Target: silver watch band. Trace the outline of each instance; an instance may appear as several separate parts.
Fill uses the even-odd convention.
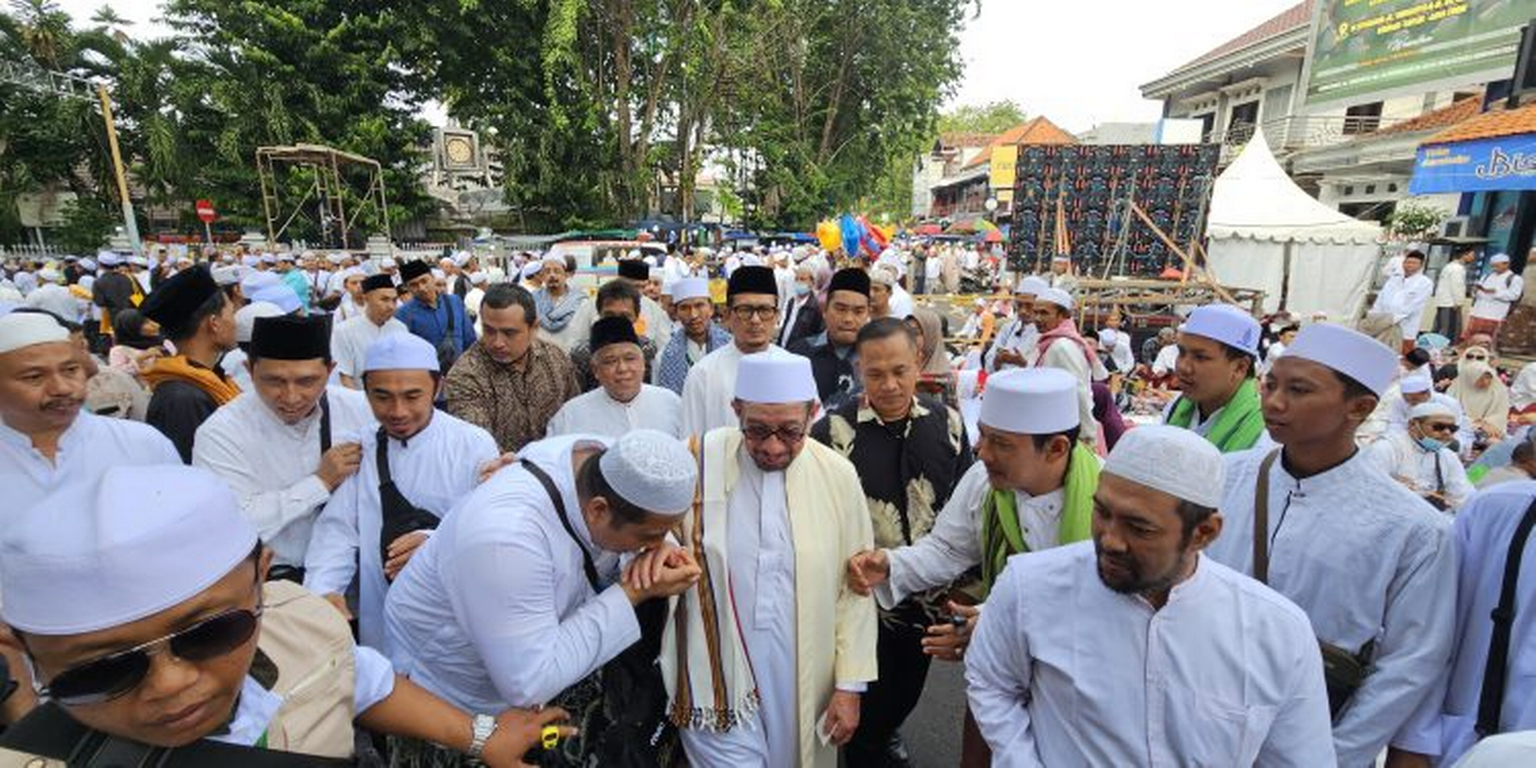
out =
[[[466,754],[472,758],[480,758],[487,743],[497,730],[498,724],[494,717],[484,714],[476,714],[472,721],[472,741]]]

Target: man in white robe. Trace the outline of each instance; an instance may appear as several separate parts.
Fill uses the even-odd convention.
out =
[[[1371,312],[1389,315],[1402,343],[1401,353],[1405,354],[1412,349],[1419,332],[1425,307],[1435,288],[1433,281],[1423,274],[1424,256],[1422,252],[1414,250],[1404,254],[1401,273],[1388,278],[1378,293]]]
[[[395,317],[398,299],[397,290],[390,275],[378,274],[362,280],[363,312],[335,326],[332,336],[332,354],[342,385],[352,389],[362,389],[361,376],[367,350],[379,338],[389,334],[407,332],[407,326]]]
[[[1027,365],[1027,356],[1035,350],[1039,335],[1034,316],[1034,304],[1039,292],[1050,287],[1038,277],[1026,276],[1020,279],[1015,287],[1013,299],[1014,311],[1013,317],[998,330],[983,360],[984,367],[990,374],[1011,367],[1023,367]]]
[[[672,391],[644,383],[646,361],[632,323],[625,317],[604,317],[593,324],[589,342],[591,371],[601,386],[565,403],[550,421],[547,435],[593,434],[615,439],[635,429],[643,428],[656,430],[677,438],[683,437],[681,399]]]
[[[858,728],[860,699],[868,683],[876,678],[877,615],[873,601],[857,595],[844,583],[843,564],[849,556],[872,545],[871,523],[857,473],[845,457],[807,437],[817,394],[808,359],[759,354],[742,359],[735,406],[741,426],[716,428],[702,439],[700,498],[680,528],[680,536],[703,570],[698,587],[676,601],[663,639],[661,662],[672,710],[691,764],[705,768],[744,766],[836,767],[838,750]]]
[[[1428,402],[1435,402],[1451,409],[1458,426],[1455,438],[1461,446],[1470,447],[1474,438],[1474,433],[1458,400],[1453,396],[1435,391],[1429,375],[1417,372],[1405,375],[1384,393],[1381,402],[1368,420],[1357,432],[1357,439],[1363,443],[1370,443],[1393,431],[1406,430],[1408,423],[1408,413],[1413,407]]]
[[[1305,613],[1276,592],[1200,554],[1221,532],[1222,453],[1193,432],[1155,424],[1126,432],[1106,461],[1094,499],[1093,540],[1012,559],[989,598],[965,661],[970,706],[1000,768],[1088,765],[1330,766],[1335,764],[1321,661]]]
[[[1049,277],[1049,286],[1065,292],[1070,295],[1075,295],[1078,288],[1078,277],[1074,274],[1073,265],[1069,256],[1063,255],[1057,255],[1052,258],[1051,265],[1051,273]]]
[[[1383,438],[1371,444],[1367,451],[1383,470],[1438,509],[1455,512],[1475,491],[1460,460],[1447,446],[1454,437],[1457,427],[1454,411],[1437,402],[1431,401],[1412,407],[1408,424],[1402,428],[1389,430]]]
[[[357,471],[362,457],[356,435],[377,428],[363,394],[338,386],[326,386],[335,363],[331,361],[327,317],[276,316],[255,319],[248,363],[254,388],[217,410],[197,429],[191,462],[216,473],[235,491],[243,510],[274,554],[274,577],[300,581],[313,525],[332,492]]]
[[[304,587],[344,607],[344,595],[354,577],[358,577],[358,630],[361,643],[380,650],[384,647],[383,603],[391,581],[400,573],[441,517],[479,484],[480,468],[500,455],[495,441],[487,431],[433,407],[442,380],[435,348],[414,334],[402,333],[381,338],[369,348],[361,376],[368,402],[381,428],[357,436],[363,458],[359,471],[334,491],[314,527],[305,561]],[[387,468],[393,491],[382,490],[381,462]]]
[[[1448,666],[1416,714],[1392,741],[1395,753],[1388,766],[1452,766],[1479,738],[1476,726],[1486,716],[1488,734],[1536,730],[1536,686],[1532,685],[1536,655],[1536,579],[1531,579],[1531,564],[1536,561],[1536,545],[1526,533],[1518,580],[1509,606],[1513,608],[1504,677],[1494,682],[1486,678],[1494,622],[1492,617],[1502,598],[1506,569],[1511,547],[1536,502],[1536,481],[1508,482],[1479,493],[1457,515],[1453,527],[1459,563],[1456,605],[1455,650]],[[1498,702],[1497,713],[1491,705],[1485,713],[1481,703],[1484,691],[1488,689],[1490,702]],[[1487,765],[1530,766],[1529,759]],[[1490,684],[1502,683],[1502,697]]]
[[[1047,367],[1060,369],[1072,375],[1079,383],[1078,401],[1082,438],[1091,445],[1098,437],[1097,423],[1093,418],[1092,385],[1096,359],[1089,350],[1072,319],[1074,306],[1072,297],[1062,289],[1050,288],[1039,293],[1034,304],[1035,321],[1040,333],[1034,349],[1028,350],[1025,356],[1029,367]]]
[[[661,305],[642,292],[649,281],[649,266],[639,259],[625,259],[618,262],[619,276],[615,279],[626,280],[640,292],[638,320],[642,335],[650,339],[657,349],[666,344],[673,331],[673,322]],[[587,301],[578,309],[572,322],[578,328],[570,344],[565,347],[568,351],[576,344],[585,340],[592,325],[602,313],[597,301]]]
[[[725,318],[733,342],[711,352],[689,369],[682,393],[684,434],[701,435],[719,427],[737,425],[737,418],[733,409],[738,364],[744,356],[765,351],[786,355],[790,354],[771,343],[778,324],[778,301],[777,286],[772,270],[766,267],[740,267],[730,277]]]
[[[1228,456],[1222,509],[1226,522],[1221,537],[1207,550],[1211,558],[1268,584],[1307,612],[1319,641],[1366,665],[1366,675],[1351,695],[1340,687],[1333,733],[1340,767],[1353,768],[1370,765],[1429,691],[1452,650],[1456,560],[1447,518],[1386,474],[1355,444],[1355,431],[1370,413],[1398,370],[1399,353],[1356,331],[1323,322],[1304,328],[1265,376],[1263,410],[1270,437],[1282,448],[1257,448]],[[1255,548],[1267,553],[1267,569],[1255,566]],[[1268,525],[1257,527],[1255,519],[1261,509]]]
[[[1490,259],[1491,271],[1480,279],[1473,290],[1473,304],[1470,314],[1470,321],[1463,338],[1485,332],[1497,343],[1499,331],[1513,306],[1520,300],[1523,294],[1523,277],[1511,271],[1511,258],[1505,254],[1497,254]]]

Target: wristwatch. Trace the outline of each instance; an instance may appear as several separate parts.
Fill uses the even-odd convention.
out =
[[[487,743],[497,730],[498,724],[494,717],[484,714],[476,714],[472,722],[472,741],[467,752],[468,756],[476,759],[480,758]]]

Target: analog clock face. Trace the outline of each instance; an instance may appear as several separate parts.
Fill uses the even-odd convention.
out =
[[[471,162],[473,155],[471,143],[467,138],[457,137],[446,140],[446,151],[449,161],[456,164],[467,164]]]

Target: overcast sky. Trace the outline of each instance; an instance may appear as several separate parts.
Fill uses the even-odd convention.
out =
[[[952,104],[977,104],[1013,98],[1029,115],[1044,115],[1068,130],[1082,132],[1101,122],[1146,121],[1159,117],[1160,104],[1141,99],[1137,88],[1290,7],[1294,0],[984,0],[980,17],[970,20],[962,37],[965,74]],[[161,14],[157,0],[57,0],[81,22],[105,3],[136,23],[134,33],[164,33],[165,29],[150,20]]]

